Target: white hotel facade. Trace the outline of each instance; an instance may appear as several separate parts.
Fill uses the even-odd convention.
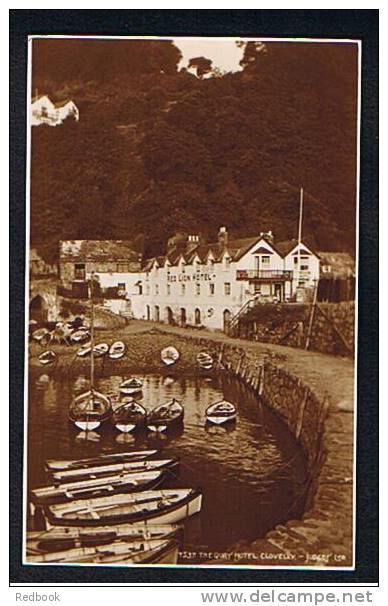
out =
[[[211,244],[202,244],[198,236],[193,235],[172,244],[165,255],[147,260],[140,273],[114,275],[114,280],[126,293],[125,306],[130,309],[133,317],[165,323],[225,330],[231,319],[248,301],[263,302],[284,302],[296,300],[301,301],[309,298],[319,278],[319,256],[302,242],[298,244],[294,241],[275,243],[271,232],[246,239],[229,240],[226,228],[221,227],[218,236],[218,242]],[[99,277],[102,285],[112,282],[113,276],[101,273]],[[121,312],[116,301],[113,311]]]

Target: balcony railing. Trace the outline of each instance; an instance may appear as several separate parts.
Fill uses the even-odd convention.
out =
[[[267,281],[287,281],[292,280],[293,272],[286,270],[237,270],[236,275],[236,279],[239,280]]]

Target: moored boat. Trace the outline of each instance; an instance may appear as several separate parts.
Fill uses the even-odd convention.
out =
[[[210,405],[206,410],[206,418],[209,422],[220,425],[235,420],[237,416],[237,411],[235,405],[225,400],[223,400]]]
[[[56,504],[45,507],[45,512],[51,524],[83,526],[98,526],[108,524],[116,524],[132,522],[149,522],[153,524],[169,524],[179,522],[201,511],[202,493],[200,489],[182,488],[176,489],[164,489],[153,491],[147,491],[128,494],[118,494],[107,497],[103,497],[85,500],[77,500],[70,503]]]
[[[123,524],[115,526],[104,526],[88,528],[82,527],[60,526],[51,526],[48,530],[40,531],[29,531],[27,534],[27,552],[32,554],[47,553],[84,546],[100,545],[120,540],[128,542],[135,541],[141,539],[164,539],[176,537],[182,532],[182,526],[178,524],[165,524],[161,525],[145,524]]]
[[[109,349],[107,344],[94,345],[94,310],[93,299],[94,273],[93,271],[89,285],[89,296],[91,307],[90,338],[91,336],[90,349],[90,389],[74,398],[69,407],[69,420],[75,424],[75,426],[83,431],[90,432],[97,428],[105,421],[109,418],[112,412],[112,405],[109,397],[95,390],[94,385],[94,359],[96,355],[104,355],[100,353],[106,346],[106,352]],[[85,355],[87,355],[88,347],[84,347]],[[77,353],[79,356],[82,348]]]
[[[136,473],[143,471],[162,469],[176,470],[179,466],[179,460],[171,458],[169,459],[134,461],[104,465],[99,465],[92,467],[77,469],[73,469],[53,472],[52,477],[54,482],[71,482],[86,479],[91,479],[119,474]]]
[[[109,397],[96,391],[95,389],[92,389],[87,392],[80,395],[75,398],[69,408],[69,420],[75,424],[80,429],[84,431],[92,431],[100,426],[105,421],[109,419],[112,413],[112,407]]]
[[[29,563],[36,564],[73,564],[82,563],[118,565],[126,565],[160,563],[165,563],[176,564],[178,556],[178,543],[172,539],[156,539],[134,541],[130,543],[122,541],[89,547],[77,547],[55,552],[40,554],[28,554],[27,558]]]
[[[132,400],[123,402],[119,407],[114,410],[112,417],[112,421],[117,430],[127,433],[136,429],[143,425],[146,417],[146,411],[144,407],[135,401],[131,399]]]
[[[57,360],[57,354],[52,350],[48,350],[39,355],[39,362],[43,365],[49,365],[54,364]]]
[[[113,453],[103,453],[97,457],[74,460],[61,460],[51,459],[47,460],[45,464],[48,471],[56,471],[86,468],[98,465],[106,465],[110,463],[123,463],[129,461],[140,461],[151,457],[158,452],[155,448],[148,450],[144,450]]]
[[[122,474],[122,473],[111,476],[65,483],[57,483],[53,485],[32,489],[30,493],[32,503],[36,505],[45,505],[55,503],[59,503],[82,499],[92,498],[120,493],[131,492],[143,490],[150,490],[161,485],[164,480],[168,477],[165,471],[156,469],[135,473]]]
[[[205,352],[200,352],[197,356],[197,362],[199,367],[203,370],[211,370],[213,367],[213,363],[214,363],[213,359],[211,355]]]
[[[126,351],[126,347],[123,341],[117,341],[113,343],[109,349],[109,358],[114,359],[119,359],[123,357]]]
[[[175,364],[178,360],[180,356],[179,352],[176,348],[172,346],[168,346],[161,351],[161,358],[162,362],[166,365],[171,365]]]
[[[122,382],[119,387],[120,392],[127,395],[138,393],[142,390],[143,384],[143,383],[140,379],[134,378],[130,378],[132,379],[127,379]]]
[[[177,425],[183,422],[184,414],[184,409],[180,402],[173,398],[171,401],[156,407],[147,414],[146,424],[148,429],[152,431],[166,431],[170,426]]]

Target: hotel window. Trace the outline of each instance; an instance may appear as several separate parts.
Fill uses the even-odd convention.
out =
[[[200,289],[201,291],[200,284],[198,283],[196,283],[195,288],[195,292],[198,297],[200,294]]]
[[[169,284],[167,284],[167,295],[169,296],[171,293],[171,285]]]
[[[214,265],[214,259],[213,259],[209,257],[208,260],[208,265],[209,269],[213,269]]]
[[[183,282],[181,285],[181,295],[185,295],[186,287],[185,289],[185,285]]]
[[[231,258],[228,256],[227,255],[224,259],[224,268],[225,270],[229,270],[230,268]]]
[[[157,283],[155,286],[155,294],[156,296],[159,295],[159,286]]]
[[[117,272],[120,273],[125,273],[129,272],[129,264],[124,262],[118,262],[117,265]]]
[[[150,287],[148,283],[146,286],[146,295],[149,295],[150,293]]]
[[[270,256],[268,255],[262,255],[261,258],[261,265],[264,266],[269,266],[270,264]]]
[[[231,294],[231,284],[229,283],[224,283],[224,293],[227,297],[228,296]]]
[[[214,295],[215,293],[215,285],[214,283],[210,283],[209,286],[209,293],[210,295]]]

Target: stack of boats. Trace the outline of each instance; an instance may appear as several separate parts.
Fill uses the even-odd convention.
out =
[[[31,490],[31,511],[36,519],[43,516],[45,530],[27,532],[27,558],[30,563],[59,563],[64,564],[83,563],[115,565],[156,563],[161,564],[173,564],[177,562],[179,543],[184,521],[201,510],[202,494],[200,489],[186,488],[160,488],[164,483],[179,473],[179,460],[172,458],[161,458],[157,449],[105,454],[98,457],[78,460],[46,460],[46,470],[50,479],[49,485]]]

